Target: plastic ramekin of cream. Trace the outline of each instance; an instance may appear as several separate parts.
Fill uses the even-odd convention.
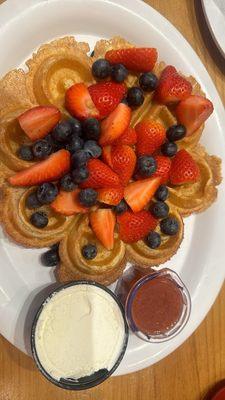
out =
[[[48,296],[37,313],[33,323],[31,337],[31,346],[34,359],[39,369],[47,379],[58,386],[66,389],[77,390],[85,389],[95,386],[103,381],[113,373],[120,363],[126,350],[128,338],[128,329],[122,305],[111,291],[107,288],[94,282],[84,281],[76,281],[62,286]]]

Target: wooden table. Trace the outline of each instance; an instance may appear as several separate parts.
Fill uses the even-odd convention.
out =
[[[49,383],[38,373],[32,360],[15,348],[2,337],[0,337],[0,400],[65,400],[69,399],[92,400],[201,400],[209,389],[217,382],[225,378],[225,285],[212,309],[205,320],[193,335],[176,351],[158,364],[138,372],[125,376],[112,378],[98,387],[84,392],[74,393],[60,390]],[[215,46],[206,27],[199,0],[148,0],[147,2],[172,22],[190,43],[201,59],[213,79],[222,98],[225,103],[225,79],[223,74],[225,70],[225,63]]]

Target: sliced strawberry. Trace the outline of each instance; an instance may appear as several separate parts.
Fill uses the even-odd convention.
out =
[[[109,168],[113,168],[111,154],[111,147],[109,144],[108,146],[104,146],[102,149],[102,158],[105,163],[109,166],[111,167]]]
[[[101,161],[97,159],[92,159],[88,161],[88,166],[89,176],[81,185],[82,188],[93,188],[95,189],[109,187],[116,187],[121,186],[120,178],[119,177],[111,168]]]
[[[98,201],[104,203],[111,205],[117,205],[122,199],[124,195],[124,188],[122,187],[118,187],[116,188],[106,188],[98,189]]]
[[[88,87],[89,92],[94,103],[96,107],[100,113],[100,118],[104,118],[110,114],[122,100],[127,90],[125,85],[123,84],[112,82],[101,82],[92,85]]]
[[[125,189],[124,193],[124,197],[128,205],[129,205],[133,212],[137,212],[140,211],[147,205],[154,195],[159,186],[161,182],[161,178],[157,177],[153,178],[150,178],[137,181],[130,183]]]
[[[164,126],[159,122],[152,120],[146,120],[141,122],[136,125],[135,129],[137,133],[137,145],[136,147],[138,155],[146,155],[144,154],[150,155],[160,148],[161,145],[165,142],[166,136],[166,132]]]
[[[24,170],[19,172],[12,176],[8,179],[10,183],[15,186],[30,186],[39,184],[45,182],[56,180],[60,178],[69,171],[70,167],[70,155],[69,151],[63,149],[53,154],[43,161],[39,162]]]
[[[171,166],[171,159],[168,157],[160,155],[156,155],[158,156],[155,156],[155,159],[157,166],[156,172],[151,176],[154,177],[161,177],[161,183],[166,183],[169,179],[169,174]]]
[[[137,134],[134,128],[130,127],[128,127],[122,134],[118,139],[113,142],[113,145],[132,145],[136,144],[137,140]]]
[[[77,83],[72,86],[66,91],[65,98],[65,105],[70,114],[75,117],[81,119],[83,119],[91,117],[95,118],[99,118],[99,112],[96,107],[85,84],[83,83]]]
[[[195,132],[207,119],[211,115],[213,111],[213,105],[211,101],[202,96],[196,95],[190,95],[187,99],[180,102],[176,108],[176,115],[178,120],[181,124],[185,125],[186,129],[187,129],[186,136],[188,136]]]
[[[104,146],[110,144],[115,140],[119,138],[122,134],[128,127],[130,123],[131,117],[131,110],[126,104],[120,103],[108,117],[102,121],[101,126],[101,133],[99,142],[101,146]]]
[[[61,190],[60,191],[56,198],[51,204],[52,209],[56,212],[67,216],[73,215],[77,213],[84,213],[88,212],[88,208],[85,207],[80,204],[78,197],[78,195],[80,191],[79,189],[75,189],[74,191],[68,192]]]
[[[157,225],[157,221],[149,211],[144,210],[134,213],[131,211],[127,211],[117,217],[117,220],[119,224],[119,233],[120,239],[127,243],[131,243],[136,242],[144,238],[150,231],[155,229]]]
[[[98,239],[103,245],[107,250],[112,250],[114,246],[114,231],[116,220],[115,216],[112,211],[113,210],[107,209],[98,209],[97,211],[91,212],[89,217],[91,226],[92,229]]]
[[[192,158],[191,154],[186,151],[185,149],[180,149],[175,156],[172,161],[170,173],[170,182],[174,185],[178,185],[198,181],[198,180],[200,176],[200,171],[198,166],[194,159]]]
[[[61,117],[61,113],[56,106],[38,106],[30,109],[26,111],[18,117],[19,124],[23,130],[29,137],[33,141],[40,139],[46,136],[55,126],[59,121]]]
[[[120,145],[115,146],[117,147],[113,147],[112,152],[112,160],[113,170],[119,175],[122,185],[126,186],[130,180],[134,172],[135,167],[136,163],[136,156],[134,151],[130,146],[124,145],[120,146]]]
[[[183,100],[190,96],[192,91],[192,87],[191,83],[178,73],[173,66],[167,66],[162,73],[159,82],[158,86],[155,93],[155,96],[158,101],[164,104],[173,103]]]
[[[115,64],[120,63],[124,65],[128,69],[139,72],[147,72],[152,70],[157,60],[157,56],[158,56],[156,48],[137,48],[133,47],[135,48],[130,48],[114,50],[110,50],[106,52],[105,57],[111,64]]]

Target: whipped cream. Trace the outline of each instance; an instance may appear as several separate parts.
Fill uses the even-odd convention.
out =
[[[96,286],[85,284],[78,284],[64,289],[53,295],[45,304],[37,322],[35,333],[35,342],[36,350],[40,363],[48,374],[58,381],[62,378],[76,379],[90,375],[102,368],[109,370],[113,367],[117,360],[123,347],[125,335],[125,329],[123,317],[120,308],[114,299],[104,290]]]

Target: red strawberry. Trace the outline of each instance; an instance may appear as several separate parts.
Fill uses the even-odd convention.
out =
[[[125,85],[123,84],[112,82],[101,82],[92,85],[88,87],[89,92],[94,103],[96,107],[100,113],[100,118],[104,118],[110,114],[122,100],[127,90]]]
[[[61,214],[69,216],[78,213],[84,213],[88,212],[88,208],[85,207],[80,204],[78,197],[78,195],[80,191],[79,189],[75,189],[74,191],[68,192],[61,190],[60,191],[55,200],[51,203],[51,208],[52,206],[53,210]]]
[[[161,177],[161,183],[166,183],[169,179],[169,174],[171,166],[171,162],[170,158],[165,156],[159,155],[158,154],[155,158],[156,164],[157,162],[157,167],[156,172],[151,176],[156,177]]]
[[[127,211],[117,217],[117,220],[119,224],[119,233],[120,239],[124,241],[125,243],[129,243],[136,242],[142,239],[148,234],[150,230],[154,230],[157,225],[157,221],[152,215],[149,211],[143,210],[136,213],[134,213],[131,211]]]
[[[99,118],[99,112],[96,107],[85,84],[83,83],[77,83],[72,86],[66,91],[65,98],[65,105],[67,109],[71,115],[80,119],[83,119],[91,117],[95,118]]]
[[[61,112],[54,106],[38,106],[30,109],[26,111],[18,117],[19,124],[24,131],[29,137],[33,141],[45,137],[55,126],[59,121],[61,117]]]
[[[117,205],[122,199],[124,195],[124,188],[122,187],[119,187],[115,188],[106,188],[98,189],[98,201],[111,205]]]
[[[120,63],[124,65],[128,69],[139,72],[147,72],[152,70],[157,60],[157,56],[158,56],[156,48],[137,48],[130,48],[115,50],[110,50],[106,52],[105,57],[111,64],[115,64]]]
[[[110,144],[115,140],[119,138],[122,134],[128,127],[130,123],[131,117],[131,109],[126,105],[122,103],[120,103],[108,117],[102,121],[101,126],[101,133],[99,142],[101,146],[104,146]]]
[[[172,161],[170,173],[170,182],[174,185],[178,185],[191,182],[195,182],[199,179],[200,175],[200,171],[198,166],[194,159],[192,157],[185,149],[180,149],[175,156]]]
[[[101,161],[97,159],[92,159],[88,161],[88,165],[89,177],[81,184],[82,188],[93,188],[95,189],[109,187],[117,187],[121,185],[121,183],[119,177],[111,168]]]
[[[108,146],[104,146],[102,149],[102,158],[105,163],[109,166],[111,167],[109,168],[113,168],[111,154],[111,147],[109,144]]]
[[[176,108],[176,115],[178,120],[181,124],[185,125],[186,129],[187,129],[186,136],[188,136],[195,132],[207,119],[211,115],[213,111],[213,105],[211,101],[201,96],[197,95],[190,95],[187,99],[180,102]]]
[[[113,170],[119,175],[121,182],[125,187],[130,180],[134,172],[135,167],[136,163],[136,156],[134,150],[129,146],[125,145],[119,146],[119,145],[112,149],[112,160]]]
[[[164,126],[159,122],[152,120],[146,120],[141,122],[136,125],[135,129],[137,133],[137,147],[136,145],[138,155],[143,155],[147,154],[150,155],[154,153],[164,142],[166,138],[166,132]]]
[[[89,217],[91,226],[93,231],[98,239],[103,245],[107,250],[112,250],[114,246],[114,231],[116,220],[115,216],[112,211],[113,210],[107,209],[98,209],[97,211],[91,212]]]
[[[63,149],[53,154],[43,161],[39,162],[24,170],[17,173],[9,178],[9,182],[13,185],[18,186],[30,186],[39,184],[45,182],[56,180],[58,179],[68,172],[70,168],[70,155],[69,151]]]
[[[157,177],[153,178],[150,178],[130,183],[125,189],[124,193],[124,197],[126,201],[134,213],[140,211],[147,205],[154,195],[159,186],[161,182],[161,178]]]
[[[132,145],[136,144],[137,140],[137,134],[134,128],[130,127],[128,127],[122,134],[118,139],[113,142],[113,145]]]
[[[167,66],[162,73],[158,86],[156,90],[156,100],[164,104],[173,103],[182,100],[186,99],[190,95],[192,91],[192,87],[191,83],[178,73],[175,68],[171,66]]]

